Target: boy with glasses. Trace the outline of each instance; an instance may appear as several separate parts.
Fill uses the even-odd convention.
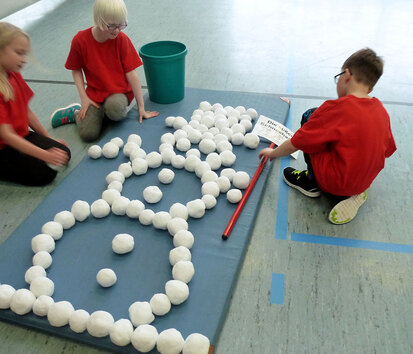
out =
[[[85,30],[78,32],[73,39],[65,67],[72,71],[72,75],[81,100],[81,105],[73,104],[55,111],[50,118],[53,128],[69,123],[76,123],[81,138],[85,141],[92,141],[97,139],[100,135],[105,116],[113,121],[123,120],[127,113],[127,107],[135,97],[138,106],[139,122],[142,122],[142,118],[149,118],[157,116],[158,112],[145,111],[140,82],[138,75],[135,69],[143,64],[127,35],[121,31],[127,27],[127,10],[123,0],[96,0],[93,7],[94,26]],[[87,86],[85,90],[84,76],[86,80]]]
[[[385,159],[391,156],[396,149],[388,114],[382,104],[377,98],[368,96],[383,72],[383,61],[373,50],[366,48],[353,53],[343,64],[342,71],[334,77],[337,87],[338,99],[327,101],[318,108],[310,109],[303,114],[300,129],[288,140],[275,149],[266,148],[259,153],[259,157],[267,156],[271,160],[278,157],[286,156],[298,150],[303,150],[308,169],[301,171],[289,167],[284,169],[283,174],[284,181],[291,187],[296,189],[308,197],[319,197],[322,191],[338,197],[339,201],[329,213],[329,221],[335,224],[345,224],[355,217],[360,206],[365,202],[367,195],[366,191],[378,174],[384,167]]]

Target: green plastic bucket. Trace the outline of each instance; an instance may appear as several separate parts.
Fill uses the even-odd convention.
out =
[[[143,45],[139,50],[139,54],[142,59],[150,100],[154,102],[165,104],[177,102],[183,99],[185,94],[185,57],[187,53],[187,49],[185,45],[181,43],[173,41],[158,41]]]

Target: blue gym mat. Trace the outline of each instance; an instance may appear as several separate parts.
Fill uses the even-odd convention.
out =
[[[66,300],[72,303],[75,309],[84,309],[90,313],[99,310],[109,311],[116,320],[129,317],[128,308],[134,301],[149,301],[154,294],[165,292],[165,283],[172,278],[168,254],[173,247],[172,238],[167,231],[158,230],[151,226],[143,226],[136,220],[123,216],[117,216],[111,213],[108,217],[97,219],[91,216],[86,220],[65,231],[62,238],[56,242],[56,250],[52,253],[53,263],[47,271],[49,278],[55,282],[54,301]],[[217,342],[237,277],[248,243],[265,182],[269,171],[267,163],[227,242],[221,236],[236,207],[228,202],[224,193],[218,197],[216,207],[207,211],[202,219],[188,218],[189,230],[194,234],[195,242],[191,250],[195,274],[189,285],[189,298],[181,305],[172,307],[170,312],[163,317],[157,316],[152,324],[160,332],[169,328],[177,328],[185,339],[189,334],[197,332],[209,337],[212,346]],[[104,177],[128,159],[121,152],[117,158],[92,160],[87,155],[79,164],[45,199],[0,247],[0,283],[10,284],[16,289],[29,287],[24,280],[25,271],[32,265],[31,239],[41,232],[42,224],[52,220],[59,211],[70,210],[75,200],[85,200],[90,204],[101,196],[107,185]],[[207,101],[235,107],[239,105],[255,108],[258,113],[284,123],[288,113],[289,105],[275,95],[238,92],[227,92],[186,88],[185,99],[177,103],[168,105],[155,104],[145,97],[145,109],[160,111],[159,117],[138,123],[136,108],[130,111],[126,120],[117,124],[98,142],[100,146],[114,137],[121,137],[125,142],[130,133],[138,133],[143,139],[142,147],[147,153],[158,150],[161,135],[174,130],[165,126],[165,117],[170,116],[183,116],[188,120],[201,101]],[[158,204],[144,204],[154,211],[168,211],[172,204],[178,202],[185,204],[189,201],[201,197],[201,183],[194,173],[176,169],[169,165],[162,165],[142,176],[133,175],[125,181],[122,194],[130,199],[139,199],[144,202],[142,190],[149,185],[156,185],[163,191],[163,198]],[[79,334],[72,332],[68,326],[57,328],[50,326],[46,318],[38,317],[32,313],[20,317],[9,310],[0,310],[0,319],[68,338],[118,353],[131,353],[136,352],[132,345],[121,347],[113,345],[108,336],[104,338],[94,338],[87,333]],[[269,144],[262,141],[255,151],[242,146],[233,146],[237,159],[232,168],[245,171],[252,177],[259,164],[258,151]],[[128,233],[134,236],[135,248],[131,253],[124,255],[113,254],[111,243],[113,237],[119,233]],[[96,274],[102,268],[111,268],[116,272],[118,280],[112,288],[102,288],[96,281]],[[176,177],[170,185],[162,185],[156,176],[163,167],[173,168]]]

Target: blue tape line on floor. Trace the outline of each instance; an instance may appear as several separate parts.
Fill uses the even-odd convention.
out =
[[[276,228],[275,234],[275,238],[281,240],[287,240],[288,213],[288,206],[289,188],[284,182],[282,177],[282,173],[283,169],[289,166],[290,159],[289,157],[285,157],[281,159],[280,166],[280,174],[278,194],[277,203]]]
[[[291,238],[292,241],[313,243],[330,245],[347,247],[367,249],[393,252],[413,254],[413,245],[400,244],[379,242],[373,241],[361,240],[335,237],[321,236],[308,234],[292,233]]]
[[[273,304],[281,304],[281,306],[284,302],[285,277],[285,275],[283,274],[277,273],[273,273],[272,276],[271,284],[270,299],[270,303]]]

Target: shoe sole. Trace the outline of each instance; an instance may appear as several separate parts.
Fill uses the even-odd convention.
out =
[[[51,115],[50,118],[50,124],[52,124],[52,121],[54,116],[58,111],[63,110],[70,108],[74,106],[82,106],[78,103],[73,103],[65,107],[56,109]]]
[[[283,173],[283,178],[286,184],[295,189],[299,191],[303,194],[307,196],[307,197],[316,198],[321,196],[321,191],[314,192],[310,192],[298,186],[293,184],[287,180]]]
[[[367,198],[367,193],[366,191],[358,195],[353,196],[342,201],[333,207],[329,214],[328,219],[330,222],[336,225],[346,224],[354,219],[360,207],[363,205]]]

